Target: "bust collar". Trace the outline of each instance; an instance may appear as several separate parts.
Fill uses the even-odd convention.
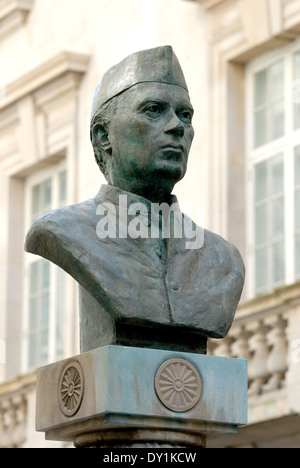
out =
[[[147,206],[148,211],[151,212],[151,205],[158,205],[143,197],[133,193],[125,191],[117,187],[106,184],[101,184],[99,191],[95,198],[96,202],[100,203],[104,201],[110,202],[116,206],[119,206],[119,195],[127,195],[127,201],[128,207],[134,203],[141,203]],[[175,195],[171,194],[168,204],[169,206],[178,205],[173,209],[179,209],[179,206],[177,198]]]

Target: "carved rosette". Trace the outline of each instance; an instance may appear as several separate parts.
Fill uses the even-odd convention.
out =
[[[155,377],[155,389],[158,397],[162,404],[169,409],[176,412],[184,412],[193,408],[198,402],[200,398],[202,389],[202,385],[200,376],[196,368],[189,362],[183,359],[175,358],[163,363],[158,370]]]
[[[78,362],[70,362],[63,370],[60,382],[59,389],[59,403],[61,410],[65,416],[71,417],[75,415],[79,409],[83,398],[84,390],[84,376],[82,368]]]

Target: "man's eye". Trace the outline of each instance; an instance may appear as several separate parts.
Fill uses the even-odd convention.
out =
[[[160,115],[161,111],[160,106],[156,104],[154,104],[146,108],[146,113],[149,115],[154,117]]]
[[[189,111],[184,111],[180,113],[179,116],[180,119],[188,123],[191,123],[192,119],[192,113]]]

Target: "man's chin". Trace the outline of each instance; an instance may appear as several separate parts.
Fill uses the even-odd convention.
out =
[[[186,172],[186,166],[181,163],[183,162],[171,161],[164,161],[157,165],[156,170],[160,175],[160,177],[165,178],[169,181],[171,180],[174,181],[174,184],[180,181],[184,176]]]

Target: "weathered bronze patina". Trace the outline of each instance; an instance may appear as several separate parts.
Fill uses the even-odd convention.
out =
[[[186,173],[188,157],[194,133],[192,125],[193,110],[184,77],[178,61],[171,47],[165,46],[132,54],[107,72],[95,92],[91,117],[91,138],[96,160],[109,185],[103,185],[95,197],[79,204],[52,211],[36,220],[27,235],[25,249],[57,264],[72,276],[80,284],[80,327],[82,352],[108,344],[116,344],[173,349],[205,353],[207,337],[223,338],[230,328],[244,284],[244,265],[238,250],[218,235],[195,226],[180,210],[175,196],[171,194],[174,186]],[[183,222],[180,236],[171,222],[167,237],[163,234],[162,227],[165,215],[150,209],[155,204],[167,203],[172,209],[175,218]],[[104,218],[116,221],[106,238],[99,227],[99,220]],[[138,219],[140,223],[140,236],[133,235],[129,228],[133,220],[137,225],[137,207],[142,207]],[[151,227],[155,224],[158,235],[154,236]],[[125,199],[128,211],[121,205]],[[191,244],[192,235],[199,237]]]

